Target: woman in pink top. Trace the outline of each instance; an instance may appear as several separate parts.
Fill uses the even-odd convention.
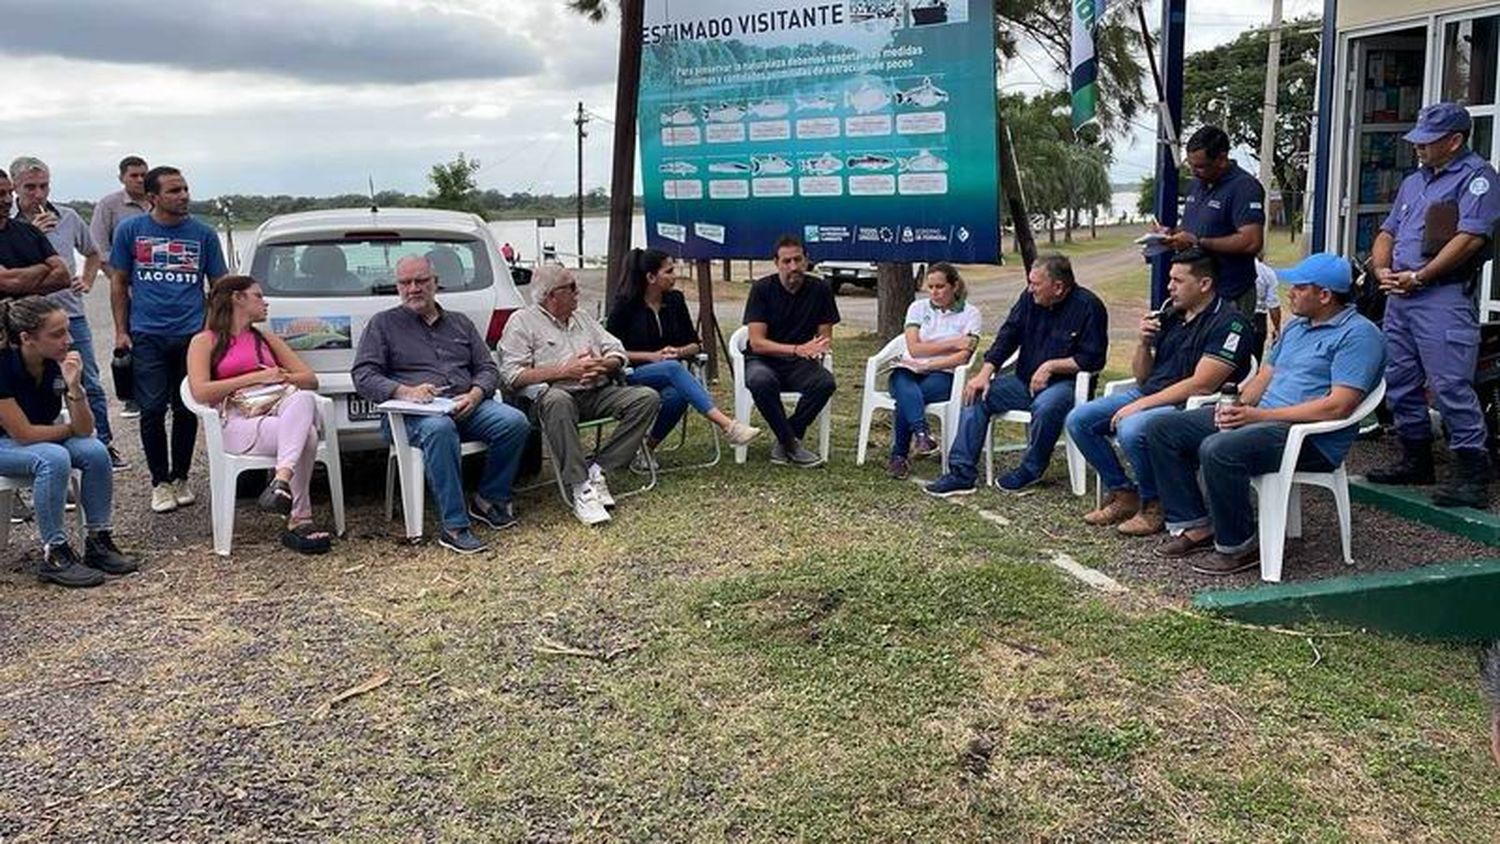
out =
[[[288,517],[281,542],[299,553],[316,554],[330,550],[331,536],[313,525],[309,490],[318,438],[316,400],[317,376],[280,337],[257,330],[253,324],[267,319],[267,306],[258,281],[249,276],[230,275],[214,283],[208,298],[206,328],[192,339],[188,352],[188,382],[194,398],[202,404],[220,407],[225,449],[236,454],[276,455],[275,475],[258,501],[262,510]],[[262,415],[246,415],[229,400],[238,389],[287,383],[299,389],[281,399],[273,411]]]

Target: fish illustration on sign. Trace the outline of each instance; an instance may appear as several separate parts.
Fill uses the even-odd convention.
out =
[[[890,93],[883,84],[876,84],[866,80],[854,92],[845,92],[845,105],[860,114],[866,114],[880,110],[890,103],[891,99]]]
[[[916,155],[902,159],[900,163],[900,169],[904,171],[919,172],[940,172],[948,170],[948,162],[924,148],[918,150]]]
[[[659,172],[663,174],[681,176],[692,175],[698,172],[697,166],[689,162],[677,160],[679,161],[662,162],[659,166]]]
[[[749,109],[749,114],[754,117],[761,118],[777,118],[786,116],[790,109],[785,101],[768,99],[751,105]]]
[[[744,162],[735,160],[737,161],[726,161],[716,162],[708,165],[708,172],[713,173],[739,175],[746,174],[752,172],[752,167]]]
[[[817,95],[810,97],[796,97],[797,111],[826,111],[834,109],[837,105],[836,101],[824,95]]]
[[[897,164],[896,160],[887,156],[871,154],[861,155],[847,159],[847,166],[851,169],[873,171],[879,171],[889,169]]]
[[[663,125],[695,125],[697,121],[690,109],[685,106],[680,106],[670,111],[665,111],[660,113],[660,120]]]
[[[710,122],[723,123],[730,123],[738,121],[744,118],[747,112],[744,107],[736,104],[721,103],[717,108],[711,108],[707,106],[702,107],[704,119]]]
[[[826,152],[816,158],[804,159],[800,162],[803,172],[813,175],[827,175],[836,173],[843,169],[843,162],[837,157]]]
[[[898,91],[895,95],[895,99],[898,104],[908,105],[914,105],[924,108],[930,108],[948,101],[949,96],[946,91],[934,85],[929,77],[924,77],[921,84],[905,91]]]
[[[757,175],[781,175],[789,173],[794,169],[791,162],[779,155],[771,154],[767,155],[752,156],[751,160],[753,172]]]

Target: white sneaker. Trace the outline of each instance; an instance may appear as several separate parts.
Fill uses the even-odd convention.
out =
[[[728,429],[724,431],[725,437],[730,444],[735,447],[746,445],[761,433],[761,429],[750,426],[738,421],[733,421]]]
[[[172,483],[164,482],[153,487],[151,501],[151,509],[157,513],[164,513],[173,511],[179,507]]]
[[[189,487],[186,479],[183,479],[172,482],[172,491],[177,505],[182,506],[186,506],[195,503],[196,497]]]
[[[607,485],[607,481],[603,470],[596,464],[591,464],[589,468],[589,482],[597,496],[600,503],[607,508],[616,506],[616,502]]]
[[[574,514],[581,522],[587,525],[594,525],[609,521],[611,517],[600,500],[596,489],[590,482],[586,481],[574,486],[572,492]]]

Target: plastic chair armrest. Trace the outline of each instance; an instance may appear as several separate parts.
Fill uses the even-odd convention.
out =
[[[1133,378],[1108,381],[1103,386],[1101,396],[1109,396],[1115,393],[1135,386],[1138,382]]]

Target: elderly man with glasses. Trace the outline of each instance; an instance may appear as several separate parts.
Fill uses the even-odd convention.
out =
[[[483,552],[488,546],[470,531],[474,519],[498,531],[518,524],[510,494],[530,428],[524,414],[494,398],[500,378],[489,350],[472,321],[462,314],[444,309],[436,300],[439,279],[427,257],[411,255],[397,261],[395,277],[401,305],[376,314],[363,329],[351,376],[358,395],[375,403],[396,399],[428,405],[440,396],[453,401],[448,413],[403,415],[410,442],[423,452],[425,476],[443,519],[437,542],[458,554]],[[460,445],[463,440],[484,441],[488,446],[486,466],[475,493],[464,500]],[[382,423],[382,433],[390,441],[389,416]]]
[[[623,345],[595,319],[578,308],[579,296],[575,275],[559,265],[539,267],[532,280],[533,305],[514,314],[506,324],[500,344],[502,382],[506,390],[531,400],[532,411],[556,461],[556,470],[570,491],[576,518],[588,525],[609,521],[614,499],[607,484],[607,473],[628,467],[658,413],[661,395],[651,387],[622,385],[616,378],[628,361]],[[619,420],[613,434],[590,460],[586,458],[577,427],[579,422],[609,417]]]

